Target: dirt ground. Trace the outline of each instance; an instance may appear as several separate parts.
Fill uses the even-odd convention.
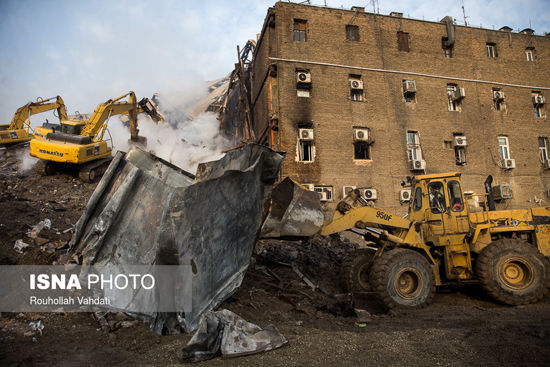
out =
[[[432,304],[424,309],[397,313],[386,313],[373,299],[372,294],[364,294],[353,299],[354,311],[350,303],[329,297],[324,293],[342,293],[338,271],[341,261],[355,246],[344,238],[316,238],[295,242],[263,241],[257,244],[254,256],[243,283],[236,293],[221,306],[260,326],[275,325],[288,340],[288,344],[280,349],[255,355],[230,359],[217,358],[200,364],[208,366],[270,366],[341,365],[345,366],[414,365],[468,366],[473,365],[550,365],[550,296],[537,304],[514,307],[502,306],[489,299],[477,285],[452,289],[439,289]],[[90,313],[67,313],[23,314],[5,313],[0,316],[0,364],[4,366],[34,366],[156,365],[179,364],[180,352],[192,335],[158,336],[138,322],[106,333]],[[95,185],[80,182],[74,175],[60,174],[45,178],[32,171],[17,173],[18,163],[13,157],[0,158],[0,264],[50,264],[64,254],[71,233],[67,230],[78,220]],[[34,224],[49,218],[52,224],[50,229],[41,231],[38,240],[32,240],[26,234]],[[318,283],[325,292],[311,289],[291,267],[292,262],[310,279]],[[12,248],[17,239],[22,239],[30,245],[21,255]],[[42,334],[30,330],[29,322],[44,322]]]

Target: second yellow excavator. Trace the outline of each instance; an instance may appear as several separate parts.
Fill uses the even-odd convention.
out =
[[[88,120],[72,119],[62,120],[59,127],[50,132],[38,129],[30,144],[30,154],[42,160],[39,168],[47,175],[52,174],[62,167],[78,168],[79,176],[84,182],[92,182],[103,174],[112,158],[111,154],[112,149],[103,138],[107,128],[109,118],[114,115],[129,114],[131,141],[143,144],[146,140],[138,135],[139,131],[137,127],[137,114],[146,113],[156,122],[165,121],[158,108],[150,99],[145,98],[138,102],[133,91],[116,98],[108,100],[98,105]]]
[[[29,141],[33,137],[29,133],[30,125],[29,118],[33,115],[51,110],[57,109],[59,120],[68,120],[66,109],[63,100],[59,95],[45,100],[40,99],[35,102],[30,102],[23,106],[17,109],[10,124],[0,124],[0,145],[10,145]],[[47,130],[49,123],[43,128]]]

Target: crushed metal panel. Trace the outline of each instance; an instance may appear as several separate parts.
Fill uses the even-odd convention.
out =
[[[193,176],[148,153],[134,147],[126,154],[118,153],[91,197],[83,215],[79,220],[71,244],[71,251],[86,265],[128,264],[137,265],[189,265],[193,268],[192,290],[192,311],[185,313],[161,313],[138,316],[148,321],[156,333],[184,331],[189,332],[195,330],[203,313],[216,307],[240,285],[251,256],[254,244],[258,236],[264,212],[265,199],[277,175],[284,156],[263,146],[251,144],[229,153],[218,161],[208,163],[208,172],[204,172],[199,182],[194,181]]]

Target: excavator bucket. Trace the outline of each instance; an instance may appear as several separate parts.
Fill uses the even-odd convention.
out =
[[[324,216],[320,202],[319,195],[315,192],[309,191],[299,184],[287,177],[273,189],[272,194],[270,211],[262,227],[261,237],[265,238],[280,237],[311,236],[319,232],[323,224]]]
[[[164,116],[163,116],[155,102],[148,98],[144,98],[138,103],[145,113],[146,113],[156,122],[164,122],[165,120]]]

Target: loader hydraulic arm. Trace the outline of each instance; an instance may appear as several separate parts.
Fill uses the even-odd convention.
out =
[[[24,127],[25,123],[30,116],[40,113],[55,109],[58,111],[58,116],[60,120],[65,120],[68,118],[64,102],[60,96],[56,96],[45,100],[41,100],[36,102],[31,102],[19,108],[14,115],[8,129],[11,130],[21,129]],[[49,102],[55,99],[55,102]]]

